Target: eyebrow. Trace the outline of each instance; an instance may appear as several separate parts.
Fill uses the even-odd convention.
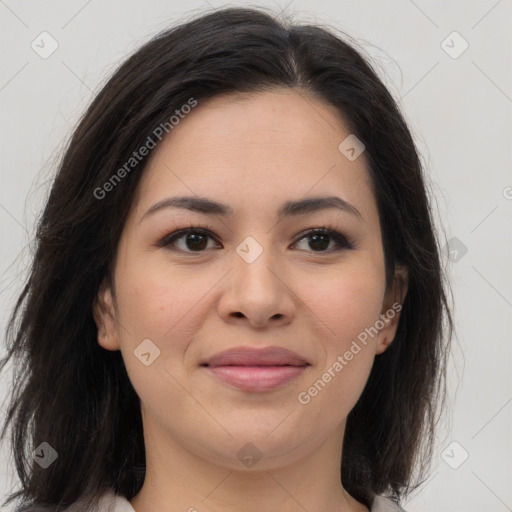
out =
[[[327,209],[335,208],[363,220],[363,217],[356,207],[339,197],[335,196],[319,196],[293,201],[287,201],[280,208],[277,213],[278,219],[282,219],[286,217],[303,215]],[[152,206],[143,214],[141,221],[158,211],[169,208],[180,208],[204,214],[208,214],[226,216],[234,216],[234,211],[229,205],[215,201],[206,197],[194,196],[178,196],[163,199]]]

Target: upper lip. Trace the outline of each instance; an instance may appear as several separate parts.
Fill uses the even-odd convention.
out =
[[[310,364],[306,360],[294,352],[284,348],[279,347],[253,348],[241,346],[225,350],[214,355],[202,363],[202,366],[216,367],[219,366],[305,366]]]

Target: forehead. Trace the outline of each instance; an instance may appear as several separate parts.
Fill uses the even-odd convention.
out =
[[[321,101],[306,91],[291,89],[278,89],[273,91],[245,94],[232,94],[219,96],[198,105],[182,119],[154,150],[140,185],[139,202],[142,209],[175,192],[215,197],[236,207],[252,205],[263,208],[272,202],[337,192],[347,201],[359,204],[361,211],[372,207],[371,182],[363,154],[352,162],[339,151],[339,146],[350,134],[340,114],[333,106]]]

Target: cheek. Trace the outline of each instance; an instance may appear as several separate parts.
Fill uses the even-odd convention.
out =
[[[196,285],[197,278],[185,271],[178,271],[168,264],[161,264],[160,260],[153,258],[135,257],[125,261],[123,266],[119,267],[119,277],[117,283],[119,306],[122,321],[127,325],[132,326],[129,330],[131,337],[155,338],[163,343],[167,336],[174,337],[175,330],[189,322],[193,315],[186,316],[199,303],[205,289]]]
[[[150,338],[161,339],[164,333],[172,328],[174,316],[178,316],[183,306],[183,297],[180,298],[174,289],[166,285],[162,280],[156,282],[151,275],[146,274],[143,279],[133,277],[119,284],[118,290],[120,318],[130,334],[130,338]]]
[[[385,285],[380,267],[367,261],[348,265],[321,278],[315,276],[316,286],[312,286],[313,279],[306,282],[302,292],[307,298],[307,305],[312,309],[317,342],[322,348],[317,361],[318,365],[305,392],[304,401],[310,400],[313,408],[318,408],[318,415],[335,404],[336,413],[332,417],[333,422],[338,421],[351,410],[364,389],[374,361],[376,336],[375,324],[379,318]]]
[[[325,347],[329,353],[334,349],[341,350],[363,331],[374,324],[379,318],[384,291],[384,277],[380,272],[379,265],[374,265],[370,262],[358,261],[354,260],[339,268],[320,275],[310,276],[304,283],[301,293],[307,306],[311,309],[318,325],[324,335],[321,339],[328,340]]]
[[[198,305],[201,294],[198,287],[191,287],[186,283],[190,278],[167,276],[158,266],[147,266],[145,270],[134,265],[131,270],[121,276],[117,285],[122,326],[120,331],[123,360],[133,386],[143,403],[153,411],[166,410],[182,403],[186,398],[179,383],[185,380],[183,362],[187,349],[196,329],[194,325],[194,305]],[[150,353],[144,362],[144,353]]]

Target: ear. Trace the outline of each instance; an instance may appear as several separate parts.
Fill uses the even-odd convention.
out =
[[[102,283],[93,304],[93,316],[98,329],[98,344],[108,350],[114,351],[120,349],[119,339],[117,327],[116,314],[111,286],[105,277]]]
[[[409,277],[407,268],[402,266],[397,266],[395,272],[393,283],[387,291],[384,298],[382,309],[380,315],[380,319],[384,326],[379,331],[376,349],[376,354],[381,354],[390,346],[395,336],[398,326],[402,305],[408,290]]]

